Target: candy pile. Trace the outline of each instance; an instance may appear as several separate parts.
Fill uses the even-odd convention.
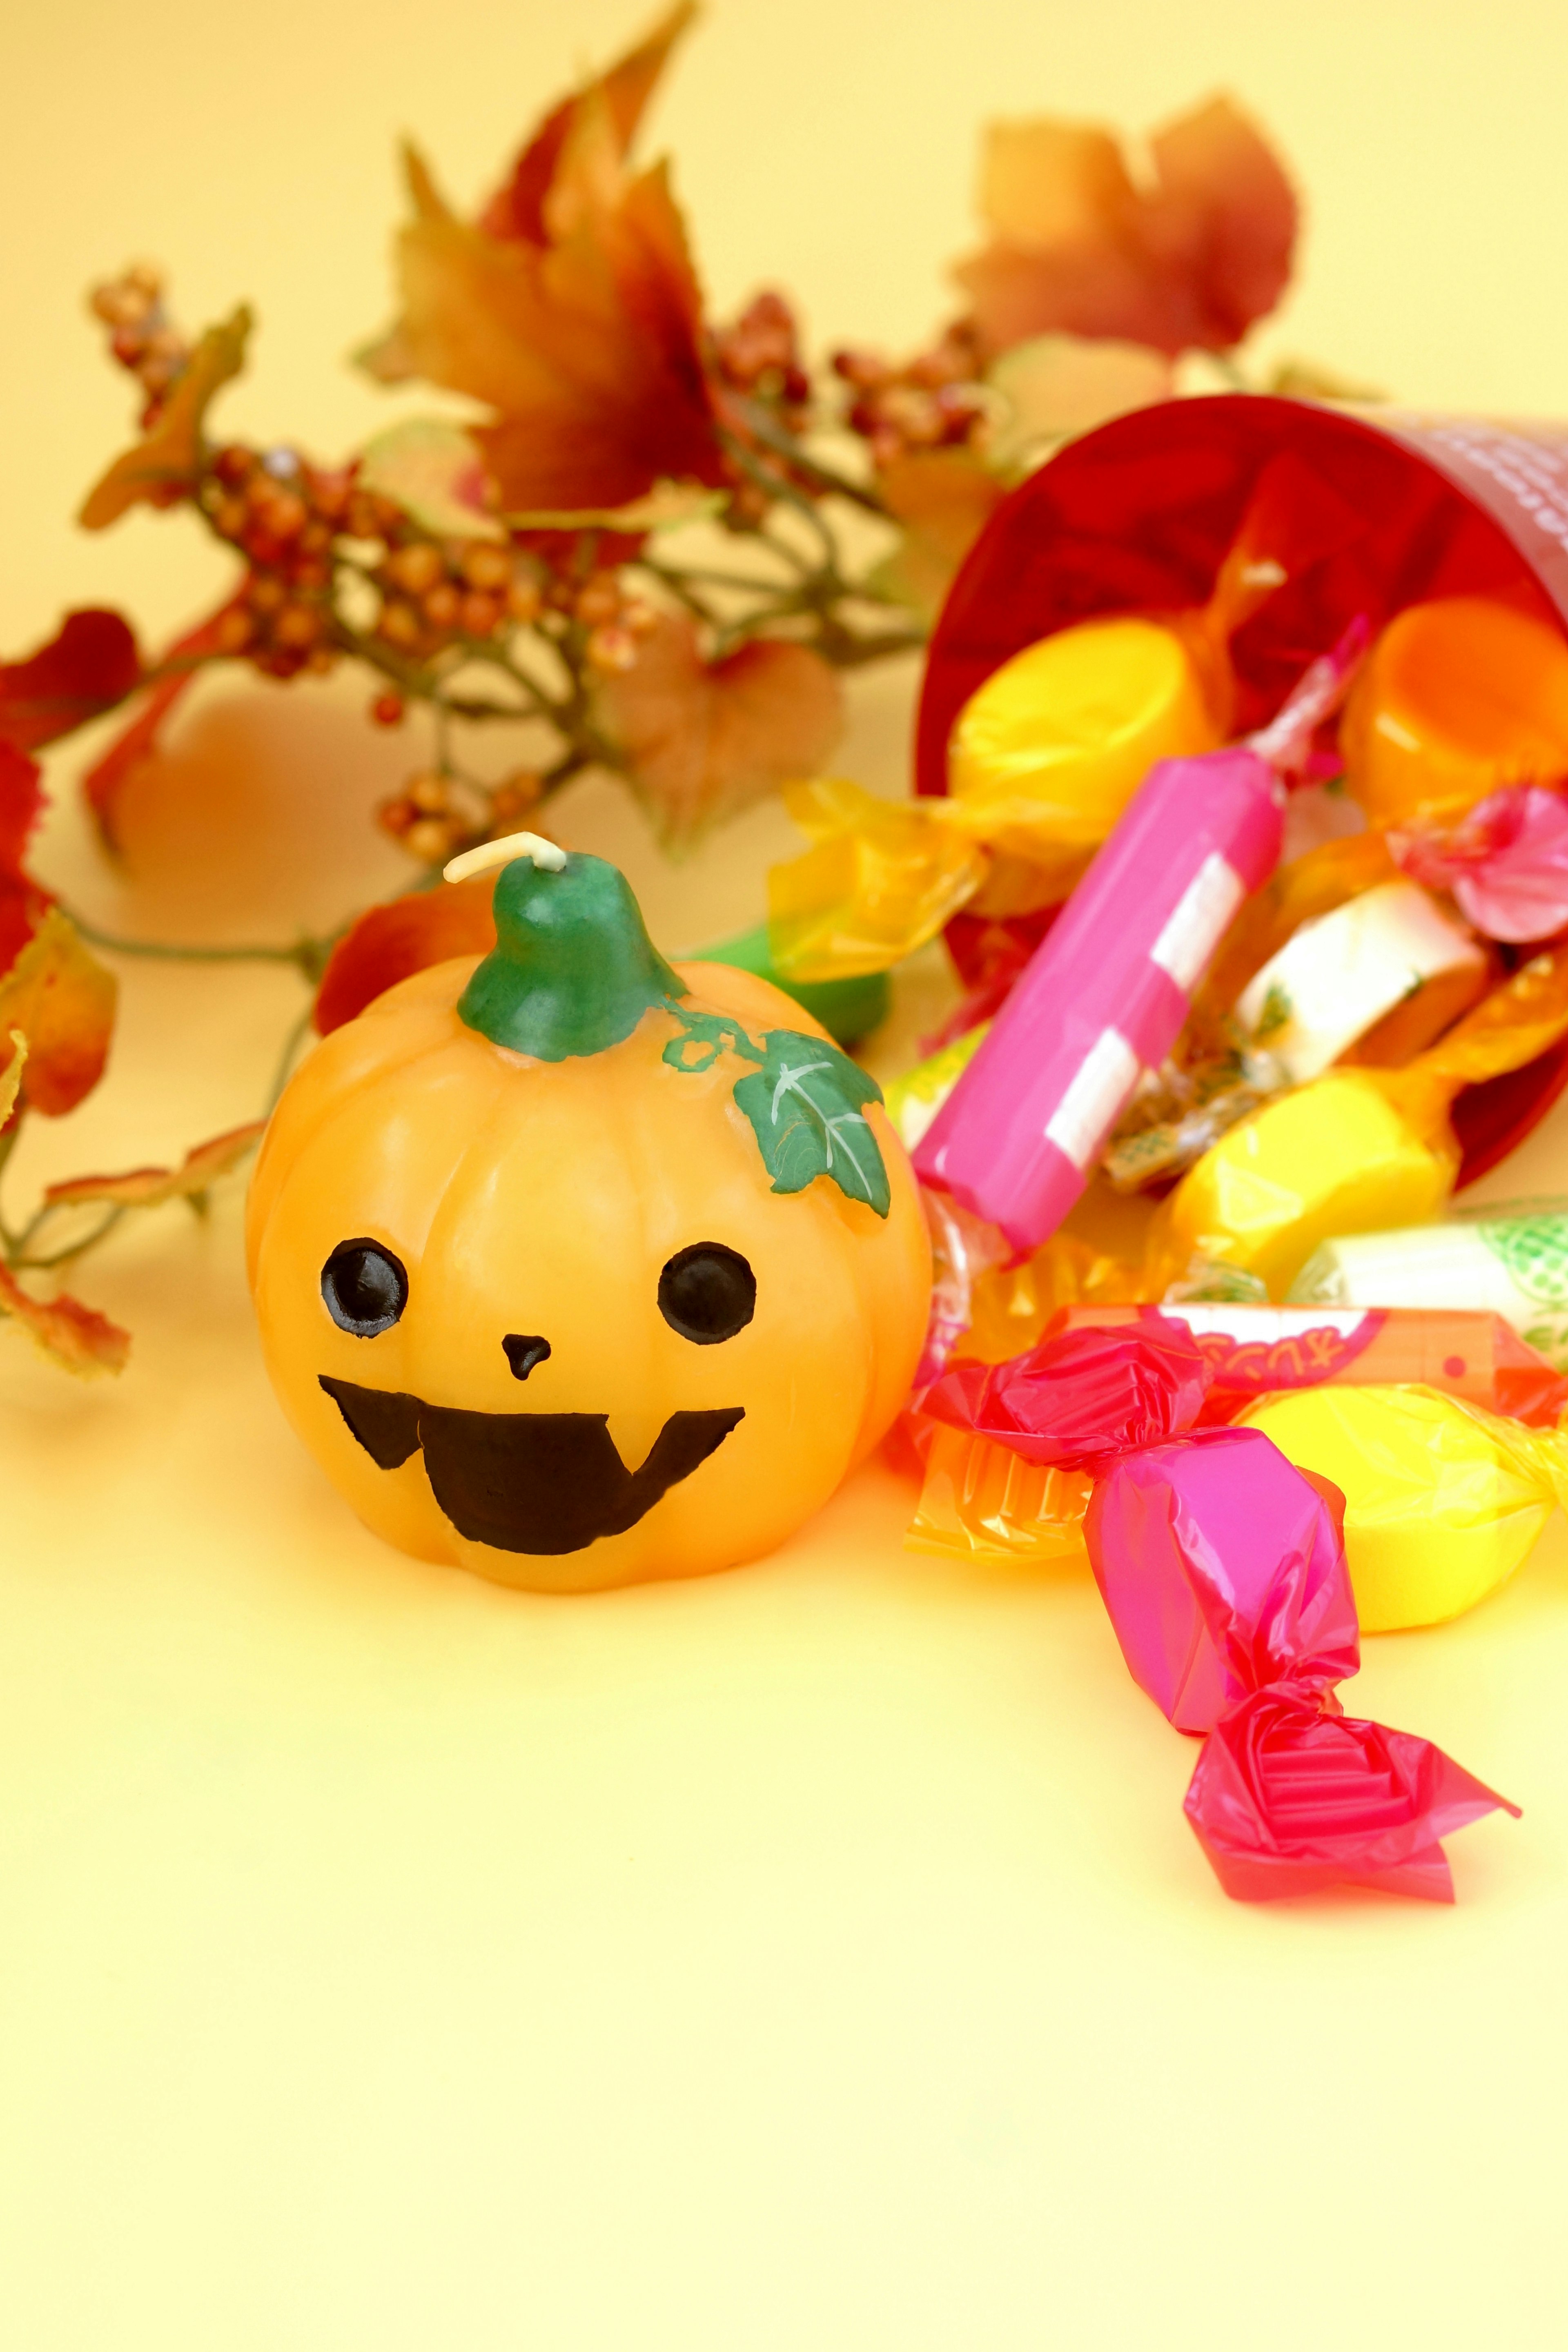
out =
[[[1528,579],[1474,593],[1403,593],[1384,578],[1357,604],[1316,589],[1368,524],[1289,448],[1262,465],[1205,602],[1069,619],[994,663],[947,731],[946,794],[892,805],[839,782],[796,786],[789,803],[814,845],[770,881],[770,951],[792,982],[879,973],[943,933],[968,993],[923,1060],[889,1087],[888,1107],[923,1185],[937,1260],[931,1325],[908,1424],[925,1467],[915,1545],[1033,1559],[1087,1551],[1132,1675],[1180,1727],[1208,1735],[1185,1810],[1228,1893],[1255,1897],[1344,1881],[1448,1897],[1441,1834],[1503,1801],[1423,1741],[1344,1717],[1332,1687],[1357,1666],[1359,1632],[1436,1623],[1475,1605],[1517,1570],[1568,1488],[1568,1205],[1450,1214],[1467,1161],[1454,1107],[1519,1075],[1544,1093],[1568,1027],[1568,639]],[[1275,689],[1260,713],[1254,625],[1279,596],[1298,600],[1270,654]],[[1293,616],[1317,611],[1315,644]]]

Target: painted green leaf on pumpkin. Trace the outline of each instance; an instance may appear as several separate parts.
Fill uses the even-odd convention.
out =
[[[775,1192],[800,1192],[819,1175],[828,1175],[849,1199],[864,1202],[883,1218],[890,1212],[890,1188],[880,1148],[860,1106],[882,1099],[878,1084],[830,1043],[785,1030],[766,1033],[761,1066],[736,1083],[732,1097],[753,1129]]]

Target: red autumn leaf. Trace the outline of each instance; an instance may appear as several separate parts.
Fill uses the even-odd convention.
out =
[[[21,1085],[25,1105],[49,1117],[63,1116],[85,1097],[103,1074],[114,1017],[118,984],[112,975],[89,954],[68,919],[51,905],[46,909],[34,934],[0,983],[0,1037],[16,1029],[27,1039],[28,1058]]]
[[[163,722],[188,690],[204,664],[222,651],[223,628],[227,616],[243,604],[243,595],[237,595],[166,648],[156,666],[156,682],[148,688],[131,719],[82,779],[82,789],[105,845],[112,851],[119,847],[115,820],[119,795],[141,766],[153,754]]]
[[[0,976],[7,972],[35,932],[52,899],[22,870],[27,842],[44,805],[40,769],[13,744],[0,738]]]
[[[907,604],[933,622],[960,564],[1005,493],[1004,485],[965,447],[908,452],[890,460],[879,470],[878,487],[889,511],[905,527],[901,543],[878,568],[872,583],[883,593]]]
[[[991,243],[955,271],[971,298],[981,339],[994,352],[1052,330],[1131,341],[1173,354],[1188,348],[1226,351],[1279,299],[1290,278],[1299,208],[1289,180],[1263,137],[1227,99],[1220,96],[1152,137],[1152,181],[1136,186],[1116,140],[1106,130],[1050,120],[994,126],[987,137],[981,207],[994,233]]]
[[[220,387],[242,371],[252,315],[242,304],[226,322],[205,331],[148,433],[118,457],[89,493],[78,516],[83,529],[106,529],[136,504],[170,505],[195,488],[204,454],[203,427],[206,408]]]
[[[687,842],[716,817],[734,812],[787,782],[812,775],[835,742],[842,724],[841,691],[834,671],[805,646],[774,640],[754,641],[715,663],[704,662],[694,625],[686,615],[664,614],[640,646],[635,667],[605,682],[600,695],[603,723],[626,761],[630,779],[668,843]]]
[[[110,1175],[90,1175],[58,1182],[46,1188],[45,1200],[51,1206],[100,1203],[129,1207],[154,1207],[176,1198],[195,1198],[204,1194],[216,1179],[237,1166],[257,1146],[268,1122],[261,1118],[227,1131],[191,1149],[178,1168],[145,1167]]]
[[[423,161],[410,149],[406,163],[416,217],[399,240],[402,320],[363,362],[385,382],[420,375],[486,403],[495,420],[473,430],[507,511],[621,506],[663,478],[719,481],[724,477],[703,352],[701,301],[681,222],[662,165],[634,176],[626,164],[625,141],[679,23],[673,19],[647,43],[636,74],[627,60],[551,117],[503,200],[506,234],[496,234],[494,205],[478,226],[460,221],[442,199]]]
[[[142,670],[133,632],[118,612],[90,607],[68,614],[55,637],[26,660],[0,666],[0,740],[24,751],[37,748],[68,733],[121,700],[135,687]]]
[[[521,152],[509,177],[487,205],[477,225],[493,238],[521,240],[542,246],[549,242],[544,207],[563,152],[591,95],[601,96],[621,154],[628,152],[641,118],[674,45],[697,15],[694,0],[682,0],[644,38],[585,89],[573,94],[551,111]]]
[[[121,1371],[129,1356],[131,1336],[105,1317],[64,1293],[50,1301],[39,1300],[24,1288],[8,1267],[0,1263],[0,1314],[17,1319],[31,1334],[37,1344],[58,1366],[81,1376]]]
[[[323,973],[313,1010],[314,1025],[322,1036],[357,1016],[370,1003],[398,982],[428,966],[457,957],[489,953],[497,939],[490,909],[496,876],[492,871],[460,883],[405,896],[366,910],[336,945]]]

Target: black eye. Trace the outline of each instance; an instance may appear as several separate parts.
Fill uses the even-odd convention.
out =
[[[679,1335],[700,1345],[712,1344],[731,1339],[752,1319],[756,1298],[756,1279],[750,1265],[741,1255],[722,1244],[704,1241],[677,1253],[663,1267],[658,1285],[658,1307],[667,1322]]]
[[[407,1302],[408,1284],[405,1270],[398,1259],[382,1246],[363,1238],[342,1242],[331,1253],[321,1273],[321,1294],[329,1312],[341,1328],[357,1337],[374,1337],[397,1322]]]

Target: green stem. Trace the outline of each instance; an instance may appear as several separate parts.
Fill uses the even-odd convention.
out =
[[[202,946],[127,940],[102,930],[63,904],[61,909],[81,937],[90,944],[108,952],[155,960],[206,963],[264,962],[289,964],[307,973],[317,956],[328,950],[338,934],[329,939],[306,938],[292,945]]]
[[[807,455],[798,441],[784,428],[761,405],[733,393],[729,397],[734,410],[755,438],[782,457],[822,493],[839,496],[886,520],[889,509],[878,496]],[[721,430],[721,436],[731,446],[731,455],[740,455],[732,437]]]
[[[125,1203],[111,1204],[96,1225],[77,1241],[43,1255],[27,1253],[27,1244],[63,1204],[47,1204],[36,1213],[17,1243],[17,1254],[11,1262],[19,1270],[46,1271],[65,1264],[93,1249],[121,1220],[125,1213]]]

